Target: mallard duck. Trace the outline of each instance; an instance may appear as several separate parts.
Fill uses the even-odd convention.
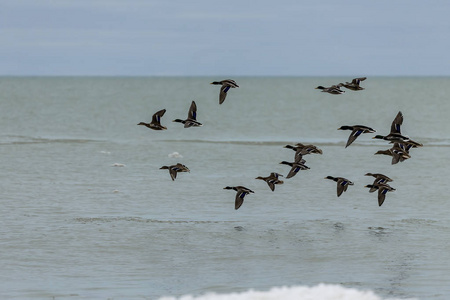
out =
[[[149,123],[141,122],[138,124],[136,125],[143,125],[151,129],[156,130],[164,130],[168,129],[166,127],[161,125],[160,123],[161,117],[165,114],[166,110],[167,109],[162,109],[154,114],[152,117],[152,121]]]
[[[380,150],[375,153],[375,155],[385,155],[392,156],[392,160],[391,164],[397,164],[399,161],[402,162],[407,159],[411,157],[408,152],[401,148],[399,144],[400,143],[394,143],[393,147],[389,149],[385,150]]]
[[[393,121],[391,125],[391,130],[389,134],[385,136],[381,135],[377,135],[372,139],[381,139],[394,143],[396,142],[404,144],[409,144],[416,147],[419,147],[424,146],[420,143],[416,142],[412,140],[407,136],[402,135],[401,132],[400,128],[403,122],[403,116],[401,112],[399,111],[397,115]]]
[[[342,177],[338,177],[328,176],[324,178],[327,179],[329,179],[334,181],[337,182],[337,194],[338,198],[344,191],[346,191],[349,185],[354,185],[354,183],[347,179]]]
[[[377,131],[375,129],[362,125],[356,125],[350,126],[344,125],[346,126],[342,126],[337,130],[352,130],[352,132],[349,137],[347,143],[345,147],[346,148],[352,143],[356,140],[356,138],[362,134],[363,133],[373,133]]]
[[[231,79],[228,79],[220,81],[215,81],[210,84],[217,85],[222,85],[219,96],[219,104],[222,104],[225,100],[227,93],[230,88],[235,88],[239,87],[235,81]]]
[[[377,184],[367,185],[364,187],[370,188],[370,191],[374,190],[378,190],[378,203],[380,207],[384,202],[386,195],[387,192],[395,191],[396,189],[385,183],[379,183]]]
[[[238,193],[236,193],[235,202],[235,210],[239,209],[243,203],[244,199],[245,196],[250,193],[254,193],[255,192],[243,186],[227,186],[223,189],[229,189],[234,190]]]
[[[375,178],[373,184],[373,185],[378,184],[382,184],[393,181],[392,179],[385,175],[380,173],[366,173],[365,176],[371,176]],[[370,192],[374,192],[376,189],[377,188],[372,188],[368,191]]]
[[[346,82],[345,84],[341,83],[340,84],[340,85],[345,87],[346,88],[354,91],[363,90],[365,89],[361,87],[360,86],[360,82],[365,80],[368,78],[366,77],[363,77],[359,78],[355,78],[351,81],[353,82]]]
[[[190,170],[184,165],[180,163],[175,164],[177,165],[165,166],[163,166],[159,169],[168,169],[169,171],[170,177],[171,175],[172,180],[175,180],[178,172],[190,172]]]
[[[308,166],[304,165],[305,161],[304,158],[303,160],[300,154],[299,156],[297,156],[295,161],[293,162],[291,162],[283,161],[279,163],[291,166],[291,169],[286,178],[287,179],[294,177],[300,170],[305,170],[310,169]]]
[[[203,125],[196,120],[197,111],[197,107],[195,101],[192,101],[190,108],[188,112],[188,117],[186,120],[176,119],[172,121],[174,122],[178,122],[184,124],[184,128],[193,127],[199,127]]]
[[[332,94],[337,95],[344,93],[346,91],[343,91],[339,88],[343,85],[339,84],[337,85],[333,85],[330,87],[326,87],[320,86],[316,87],[316,89],[320,89],[323,93],[324,92]]]
[[[322,150],[318,148],[314,145],[310,144],[305,145],[301,143],[298,143],[294,145],[296,146],[288,145],[284,146],[284,148],[286,148],[294,150],[296,152],[295,157],[302,156],[308,154],[314,153],[315,154],[323,154]]]
[[[275,185],[277,184],[281,184],[285,183],[283,181],[278,179],[280,175],[281,176],[284,176],[278,173],[273,172],[267,177],[263,177],[259,176],[254,179],[257,179],[264,180],[269,186],[272,191],[276,190],[275,189]]]

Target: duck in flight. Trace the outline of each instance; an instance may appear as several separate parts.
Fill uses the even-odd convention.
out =
[[[381,135],[377,135],[372,139],[382,139],[390,142],[393,143],[398,142],[396,143],[406,144],[410,145],[414,147],[419,147],[424,146],[420,143],[416,142],[412,140],[407,136],[402,135],[401,133],[401,129],[400,129],[403,122],[403,116],[400,110],[397,115],[393,121],[391,125],[391,130],[389,134],[385,136]]]
[[[243,186],[227,186],[223,189],[234,190],[238,193],[236,193],[235,202],[235,210],[239,209],[243,203],[244,199],[244,197],[248,194],[253,193],[255,192]]]
[[[175,164],[177,165],[165,166],[163,166],[159,169],[168,169],[169,171],[169,173],[173,181],[176,179],[178,171],[179,172],[190,172],[189,168],[188,168],[184,165],[180,163]]]
[[[384,203],[387,192],[391,192],[396,190],[392,187],[386,183],[375,183],[373,184],[364,186],[371,189],[368,192],[378,190],[378,203],[380,207],[383,203]]]
[[[350,82],[346,82],[345,84],[341,83],[340,84],[340,85],[345,87],[346,88],[354,91],[363,90],[365,89],[361,87],[360,86],[360,82],[365,80],[368,78],[366,77],[362,77],[360,78],[355,78]]]
[[[152,121],[149,123],[141,122],[138,124],[136,125],[142,125],[154,130],[166,130],[167,128],[160,123],[161,119],[161,117],[165,114],[166,110],[167,109],[162,109],[154,114],[152,117]]]
[[[342,126],[337,130],[350,130],[352,131],[348,139],[347,143],[345,147],[346,148],[355,141],[357,137],[358,137],[363,133],[372,133],[376,132],[374,129],[363,125],[356,125],[350,126],[344,125],[346,126]]]
[[[375,178],[373,184],[371,185],[382,184],[386,184],[389,182],[393,181],[392,179],[385,175],[380,173],[366,173],[365,176],[371,176]],[[370,188],[369,192],[373,192],[378,189],[374,187]]]
[[[346,92],[342,90],[339,88],[343,85],[341,83],[337,85],[333,85],[330,87],[326,87],[320,86],[316,87],[316,89],[320,89],[323,93],[324,92],[331,94],[338,95],[343,93]]]
[[[389,149],[385,150],[380,150],[375,153],[375,155],[385,155],[392,156],[392,159],[391,164],[397,164],[398,162],[402,162],[407,159],[411,158],[407,150],[402,147],[400,143],[394,143],[393,147]]]
[[[254,179],[259,179],[265,181],[273,192],[275,189],[275,185],[277,184],[281,184],[285,183],[283,181],[278,179],[280,175],[281,176],[284,176],[278,173],[273,172],[269,175],[271,176],[263,177],[259,176]]]
[[[197,121],[196,117],[197,115],[197,107],[195,101],[192,101],[190,108],[188,112],[188,117],[186,120],[176,119],[172,121],[174,122],[178,122],[184,124],[184,128],[193,127],[199,127],[203,125],[201,123]]]
[[[337,197],[341,196],[342,193],[346,191],[349,185],[354,185],[354,183],[347,179],[342,177],[338,177],[328,176],[324,178],[327,179],[329,179],[334,181],[337,182]]]
[[[220,90],[219,99],[219,104],[221,104],[224,102],[228,92],[230,88],[236,88],[240,86],[233,80],[231,79],[225,79],[227,80],[218,81],[214,81],[210,84],[216,85],[220,85],[222,86]]]
[[[279,163],[282,164],[288,165],[292,168],[286,177],[286,179],[288,179],[294,177],[300,170],[304,170],[311,169],[303,163],[305,163],[305,161],[301,155],[297,155],[295,160],[296,161],[292,162],[283,161]]]

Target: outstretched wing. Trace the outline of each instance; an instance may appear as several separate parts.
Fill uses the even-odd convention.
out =
[[[235,210],[239,209],[241,206],[243,204],[245,195],[249,194],[248,193],[243,191],[238,191],[236,195],[235,202]]]
[[[348,139],[346,146],[346,148],[352,143],[356,140],[356,138],[360,136],[364,131],[363,129],[357,128],[353,130]]]
[[[195,101],[192,101],[188,114],[188,119],[191,119],[196,120],[197,108]]]
[[[172,167],[169,168],[169,173],[173,181],[174,180],[175,180],[177,176],[177,171]]]
[[[388,189],[384,188],[379,188],[378,195],[378,203],[380,207],[384,202],[386,195],[386,194],[388,191]]]
[[[365,81],[363,80],[367,79],[367,77],[363,77],[359,78],[356,78],[352,80],[352,84],[359,85],[361,81]]]
[[[167,109],[162,109],[164,110],[161,110],[155,113],[152,117],[152,123],[155,123],[160,124],[160,118],[165,114],[166,110]]]
[[[400,110],[397,115],[393,121],[391,125],[391,130],[390,134],[395,133],[401,134],[401,131],[400,126],[402,125],[403,121],[403,116]]]
[[[225,100],[228,90],[232,87],[228,85],[223,85],[220,90],[219,99],[219,104],[222,104]]]

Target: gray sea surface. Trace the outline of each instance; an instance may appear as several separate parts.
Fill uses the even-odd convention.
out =
[[[448,77],[370,77],[361,84],[366,90],[355,92],[347,89],[343,95],[330,95],[314,88],[319,85],[328,86],[353,79],[345,77],[234,78],[241,87],[229,91],[224,104],[218,104],[219,87],[208,83],[226,78],[194,77],[110,77],[0,77],[0,84],[0,266],[0,299],[153,299],[168,295],[242,292],[251,289],[267,290],[276,286],[309,286],[326,283],[362,290],[370,290],[384,298],[450,299],[450,203],[448,193],[450,134],[450,103],[446,87],[450,84]],[[336,129],[343,125],[367,125],[377,130],[376,134],[386,135],[398,110],[404,114],[402,133],[423,144],[422,148],[410,149],[412,158],[392,166],[390,157],[373,153],[390,148],[386,141],[371,139],[375,134],[362,134],[349,148],[344,147],[350,132]],[[304,157],[309,170],[301,171],[271,192],[266,183],[254,178],[276,172],[286,176],[290,168],[278,162],[293,161],[294,152],[283,146],[300,142],[314,144],[323,150],[323,155],[312,154]],[[369,193],[365,185],[372,183],[373,177],[363,176],[367,172],[382,173],[391,177],[396,191],[388,193],[384,204],[379,208],[376,193]],[[171,120],[186,117],[192,99],[198,106],[197,119],[204,127],[186,129]],[[234,209],[235,192],[222,189],[227,186],[243,185],[253,190],[239,210]],[[163,108],[168,109],[161,122],[169,129],[155,132],[137,123],[150,121],[153,113]],[[323,179],[328,175],[346,177],[355,183],[340,197],[336,197],[336,182]],[[190,173],[180,173],[175,181],[160,166],[179,163],[189,166]],[[183,157],[170,157],[176,151]]]

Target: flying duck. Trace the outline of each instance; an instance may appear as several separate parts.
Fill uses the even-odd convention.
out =
[[[168,129],[166,127],[161,125],[160,123],[161,117],[165,114],[166,110],[167,109],[162,109],[154,114],[152,117],[152,121],[149,123],[141,122],[138,124],[136,125],[143,125],[151,129],[156,130],[164,130]]]
[[[174,122],[178,122],[184,124],[184,128],[193,127],[199,127],[203,125],[196,120],[197,111],[197,107],[195,101],[192,101],[190,108],[188,112],[188,117],[186,120],[176,119],[172,121]]]
[[[190,170],[184,165],[180,163],[175,164],[177,165],[165,166],[163,166],[159,169],[168,169],[170,175],[173,181],[176,177],[178,172],[190,172]]]
[[[397,115],[393,121],[391,125],[391,130],[389,134],[385,136],[380,135],[376,135],[373,139],[381,139],[386,140],[392,143],[399,142],[397,143],[408,144],[417,147],[419,147],[424,146],[420,143],[416,142],[412,140],[407,136],[402,135],[401,133],[401,129],[400,128],[403,122],[403,116],[400,110]]]
[[[399,143],[394,143],[393,147],[389,149],[385,150],[380,150],[375,153],[375,155],[385,155],[392,156],[392,159],[391,164],[397,164],[399,161],[402,162],[407,159],[411,157],[407,151],[401,148]]]
[[[314,145],[310,144],[305,145],[301,143],[298,143],[293,146],[291,145],[287,145],[283,148],[286,148],[294,150],[296,152],[295,157],[302,156],[308,154],[314,153],[315,154],[323,154],[322,150],[318,148]]]
[[[235,210],[239,209],[243,203],[244,199],[245,196],[250,193],[254,193],[254,191],[242,186],[236,186],[230,187],[232,186],[227,186],[223,189],[235,190],[237,193],[236,192],[235,203]]]
[[[383,203],[385,199],[387,191],[388,192],[395,191],[395,188],[394,188],[389,185],[385,183],[379,183],[377,184],[368,185],[364,186],[371,189],[368,191],[378,190],[378,203],[380,207]]]
[[[371,185],[380,184],[387,184],[387,182],[389,182],[393,181],[392,179],[385,175],[380,173],[366,173],[365,176],[371,176],[375,178],[373,184]],[[369,191],[369,192],[373,192],[378,189],[374,188],[371,188]]]
[[[346,88],[354,91],[363,90],[365,89],[361,87],[360,86],[360,82],[365,80],[368,78],[366,77],[362,77],[360,78],[355,78],[350,82],[346,82],[345,84],[341,83],[340,84],[340,85],[345,87]]]
[[[357,137],[358,137],[363,133],[373,133],[377,131],[369,127],[361,125],[356,125],[350,126],[344,125],[346,126],[342,126],[337,130],[351,130],[352,132],[349,137],[347,143],[345,147],[346,148],[355,141]]]
[[[339,88],[343,85],[341,84],[337,84],[339,85],[333,85],[330,87],[326,87],[320,86],[316,87],[316,89],[320,89],[322,92],[326,92],[332,94],[338,95],[343,93],[346,91],[344,91]]]
[[[235,81],[231,79],[225,79],[227,80],[218,81],[214,81],[210,84],[217,85],[222,85],[219,96],[219,104],[222,104],[225,100],[227,93],[230,88],[235,88],[239,87]]]
[[[254,179],[257,179],[264,180],[269,186],[272,191],[276,190],[275,189],[275,185],[277,184],[281,184],[285,183],[283,181],[278,179],[279,176],[283,176],[283,175],[273,172],[269,175],[271,176],[263,177],[259,176]]]
[[[337,182],[337,194],[338,198],[344,191],[346,191],[349,185],[354,185],[354,183],[347,179],[342,177],[338,177],[328,176],[324,178],[327,179],[329,179],[334,181]]]
[[[291,166],[291,169],[286,178],[287,179],[294,177],[300,170],[304,170],[311,169],[303,163],[305,163],[305,161],[300,154],[299,156],[297,156],[294,162],[291,162],[283,161],[279,163]]]

